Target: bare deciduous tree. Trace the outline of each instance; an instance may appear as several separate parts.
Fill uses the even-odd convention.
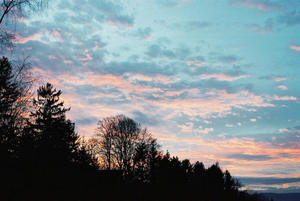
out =
[[[12,45],[12,41],[15,37],[15,35],[13,32],[9,31],[8,30],[4,24],[5,21],[16,22],[14,21],[24,15],[24,10],[29,11],[37,11],[44,7],[48,0],[1,0],[0,5],[0,45],[3,47],[11,47]]]
[[[137,123],[133,120],[123,115],[119,115],[115,118],[117,118],[117,123],[114,129],[115,129],[114,140],[113,142],[114,146],[114,151],[116,156],[116,160],[118,165],[120,169],[124,170],[127,174],[130,170],[131,165],[132,167],[133,161],[134,153],[137,146],[139,137],[142,130],[140,124]]]
[[[156,141],[146,129],[141,128],[141,125],[130,118],[123,115],[116,115],[118,116],[109,117],[105,118],[99,122],[96,132],[96,136],[99,137],[99,150],[104,167],[109,170],[115,168],[123,170],[125,174],[135,171],[135,169],[138,169],[144,173],[146,168],[150,167],[151,150],[152,151],[153,147],[156,151],[158,147]]]
[[[2,23],[5,18],[6,17],[10,16],[15,17],[21,16],[23,14],[23,10],[26,8],[35,11],[43,7],[43,5],[47,2],[44,0],[2,0],[0,4],[0,9],[1,15],[0,20],[0,24],[2,24]]]
[[[98,142],[99,142],[99,147],[100,147],[99,151],[101,155],[103,160],[101,161],[103,162],[106,169],[110,170],[115,164],[114,155],[113,144],[114,136],[116,132],[116,128],[117,118],[115,117],[108,117],[98,122],[98,126],[96,130],[96,135],[100,138]]]

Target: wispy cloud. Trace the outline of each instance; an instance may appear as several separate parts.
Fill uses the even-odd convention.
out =
[[[147,28],[138,28],[136,32],[135,31],[134,35],[142,39],[148,40],[152,39],[151,38],[152,29],[149,27],[145,27]]]
[[[288,90],[288,87],[285,85],[278,85],[277,88],[283,90]]]
[[[273,31],[273,23],[272,19],[268,19],[265,23],[264,26],[262,26],[255,24],[248,25],[249,29],[250,29],[259,33],[264,34],[269,33]]]
[[[191,21],[187,23],[187,28],[194,30],[195,29],[204,29],[212,26],[212,24],[208,22],[202,21]]]
[[[250,8],[256,9],[263,12],[268,12],[276,10],[280,10],[281,8],[282,7],[278,4],[272,2],[268,0],[236,0],[232,2],[232,5],[237,6],[244,6]]]
[[[285,25],[292,26],[299,25],[300,23],[300,12],[296,11],[292,11],[290,12],[285,14],[279,17],[279,21],[282,23],[287,24]]]
[[[281,96],[275,95],[273,98],[274,100],[279,101],[295,101],[298,99],[296,97],[292,96]]]
[[[14,38],[14,43],[18,44],[22,44],[26,43],[30,41],[37,41],[42,42],[41,38],[42,34],[40,33],[36,33],[34,34],[29,36],[23,37],[18,34],[17,33],[15,40]]]
[[[203,74],[205,75],[201,75],[200,78],[203,79],[215,79],[221,81],[233,81],[238,80],[244,78],[248,77],[246,76],[248,75],[239,75],[235,76],[223,74]]]
[[[250,161],[267,161],[272,159],[273,158],[267,155],[257,155],[241,154],[232,154],[227,157],[232,158]]]
[[[285,77],[273,77],[272,79],[277,82],[279,82],[287,80],[287,78]]]

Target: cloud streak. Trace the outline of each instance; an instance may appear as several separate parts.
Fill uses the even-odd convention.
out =
[[[236,0],[232,2],[232,5],[237,6],[244,6],[250,8],[257,9],[258,11],[267,12],[279,10],[281,9],[281,6],[275,3],[273,3],[267,0]]]

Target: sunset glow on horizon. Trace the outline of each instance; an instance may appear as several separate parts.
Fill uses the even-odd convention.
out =
[[[220,166],[245,182],[246,188],[272,192],[300,192],[300,37],[300,0],[130,0],[126,1],[116,0],[52,0],[45,12],[25,17],[16,24],[15,54],[20,57],[29,56],[32,67],[30,71],[35,78],[52,83],[54,87],[63,91],[62,97],[66,106],[71,107],[69,118],[76,123],[76,129],[81,136],[93,136],[99,119],[119,114],[123,114],[133,119],[149,130],[158,140],[163,150],[182,159],[189,158],[192,162],[201,161],[207,166],[219,161]]]

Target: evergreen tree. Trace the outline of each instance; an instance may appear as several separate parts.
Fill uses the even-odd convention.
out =
[[[17,84],[13,82],[12,68],[10,63],[9,63],[8,59],[3,57],[0,61],[0,151],[1,157],[3,164],[7,164],[9,159],[12,155],[15,149],[16,143],[16,136],[14,132],[14,117],[13,113],[14,105],[18,98],[20,93],[18,90]]]
[[[24,75],[24,66],[18,67],[13,67],[7,58],[3,57],[0,61],[0,152],[1,164],[8,165],[18,157],[16,152],[18,145],[19,137],[21,133],[24,123],[25,118],[24,117],[27,110],[28,97],[30,88],[30,84],[23,75]]]
[[[70,168],[75,168],[77,165],[82,166],[91,164],[95,165],[92,159],[83,147],[79,147],[79,136],[75,131],[75,125],[70,120],[66,119],[66,112],[70,110],[70,108],[64,108],[64,102],[60,101],[61,90],[54,89],[52,84],[48,83],[44,86],[41,86],[37,91],[37,99],[32,100],[36,110],[30,114],[31,120],[26,134],[28,139],[33,139],[35,142],[33,148],[36,162],[39,168],[51,168],[55,169]]]

